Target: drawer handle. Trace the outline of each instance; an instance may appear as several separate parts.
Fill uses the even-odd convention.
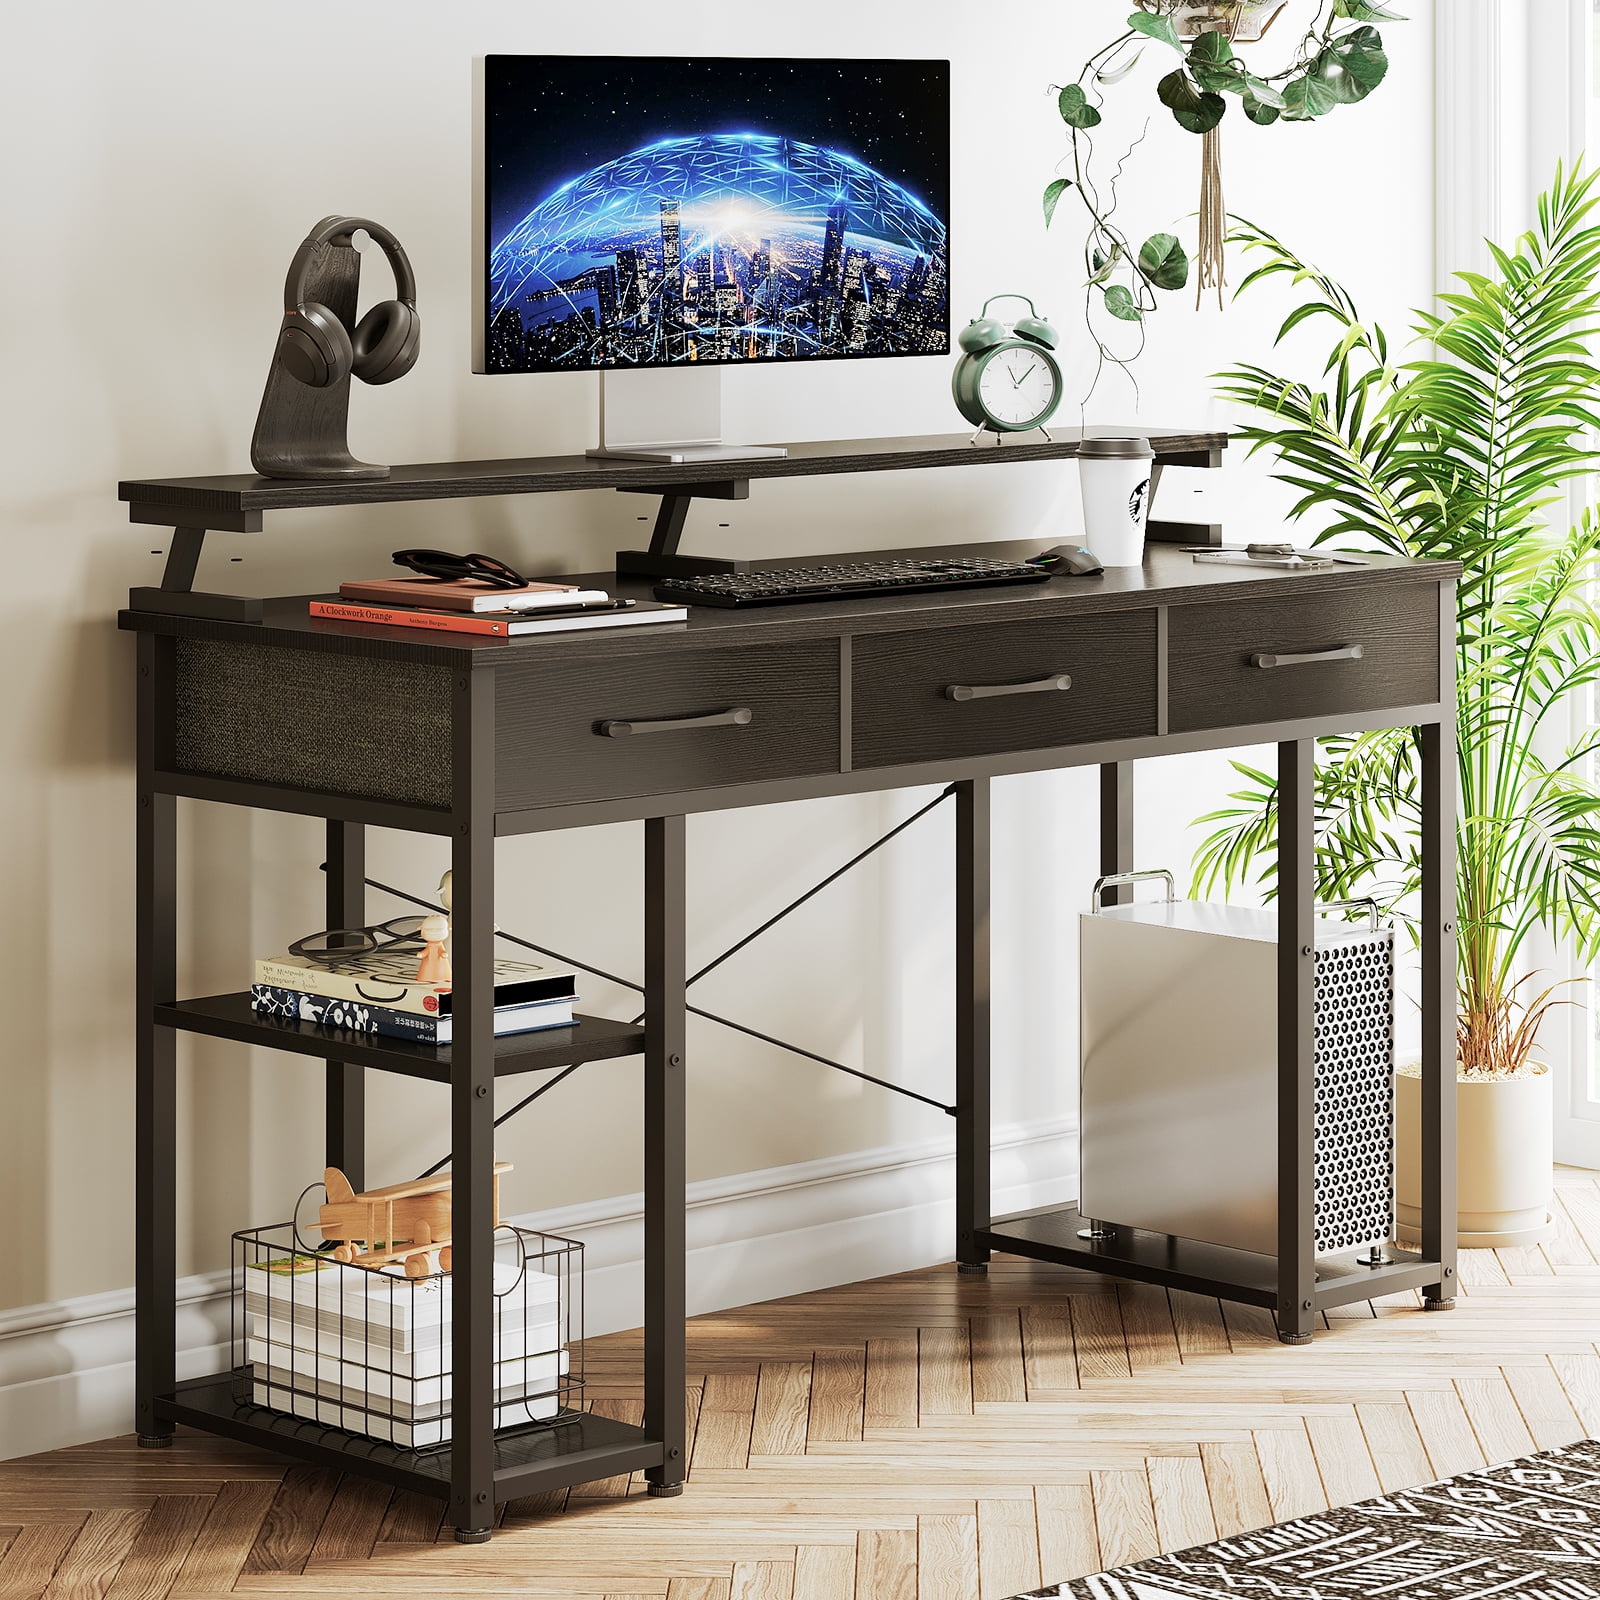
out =
[[[753,720],[752,708],[737,706],[723,711],[702,715],[649,720],[623,720],[607,719],[596,724],[595,730],[598,735],[614,738],[634,735],[723,726],[748,726]]]
[[[951,684],[942,691],[947,699],[962,702],[986,698],[1038,692],[1065,691],[1071,687],[1072,679],[1068,674],[1053,674],[1037,680],[1012,684],[977,685]]]
[[[1254,653],[1249,658],[1251,665],[1263,669],[1346,660],[1361,660],[1365,652],[1360,644],[1355,644],[1322,651],[1293,653]]]

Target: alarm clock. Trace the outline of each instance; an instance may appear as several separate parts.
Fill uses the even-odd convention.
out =
[[[952,376],[953,399],[962,416],[979,430],[1001,435],[1044,428],[1063,398],[1064,379],[1053,352],[1059,343],[1059,335],[1049,323],[1038,316],[1030,297],[998,293],[985,302],[981,313],[957,337],[962,353]],[[1027,304],[1030,313],[1009,326],[987,315],[994,299],[1015,298]]]

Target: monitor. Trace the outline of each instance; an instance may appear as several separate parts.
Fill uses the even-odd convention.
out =
[[[489,56],[483,60],[478,262],[477,370],[488,373],[562,372],[948,354],[949,65],[946,61],[532,56]]]

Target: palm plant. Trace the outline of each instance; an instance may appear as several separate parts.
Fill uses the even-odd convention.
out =
[[[1346,290],[1257,227],[1240,223],[1234,237],[1264,259],[1240,287],[1283,276],[1304,291],[1277,336],[1315,319],[1330,319],[1339,334],[1316,386],[1246,364],[1222,374],[1222,394],[1265,415],[1241,431],[1251,450],[1270,449],[1279,458],[1277,477],[1302,492],[1293,514],[1332,515],[1315,542],[1357,539],[1397,554],[1461,562],[1457,645],[1459,766],[1458,966],[1460,1067],[1473,1074],[1508,1075],[1526,1063],[1553,993],[1529,994],[1527,940],[1542,929],[1591,960],[1600,952],[1600,793],[1588,772],[1597,734],[1571,742],[1561,734],[1569,697],[1600,675],[1600,620],[1590,596],[1600,554],[1600,521],[1587,506],[1571,527],[1551,526],[1551,515],[1598,462],[1588,437],[1600,424],[1600,375],[1585,334],[1600,305],[1600,227],[1595,173],[1558,171],[1530,230],[1508,249],[1493,247],[1490,273],[1460,273],[1437,313],[1418,313],[1411,360],[1393,358],[1384,332],[1364,322]],[[1323,740],[1315,785],[1318,894],[1331,901],[1370,895],[1405,922],[1420,884],[1418,743],[1410,729]],[[1197,892],[1274,875],[1276,785],[1269,775],[1236,763],[1248,785],[1198,824],[1218,824],[1196,856]]]

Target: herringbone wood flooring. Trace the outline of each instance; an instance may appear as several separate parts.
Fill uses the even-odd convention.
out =
[[[539,1596],[737,1600],[1001,1600],[1017,1591],[1600,1433],[1600,1190],[1592,1173],[1561,1172],[1558,1235],[1540,1250],[1466,1253],[1458,1310],[1426,1316],[1410,1295],[1338,1314],[1308,1349],[1278,1345],[1267,1314],[1002,1258],[984,1280],[937,1268],[695,1319],[689,1332],[692,1478],[683,1498],[650,1500],[636,1477],[512,1503],[489,1546],[456,1546],[434,1502],[303,1467],[201,1434],[183,1433],[169,1452],[140,1452],[127,1437],[0,1464],[0,1596],[5,1600],[157,1600],[169,1596]],[[594,1404],[630,1420],[640,1415],[637,1334],[591,1340],[587,1358]]]

